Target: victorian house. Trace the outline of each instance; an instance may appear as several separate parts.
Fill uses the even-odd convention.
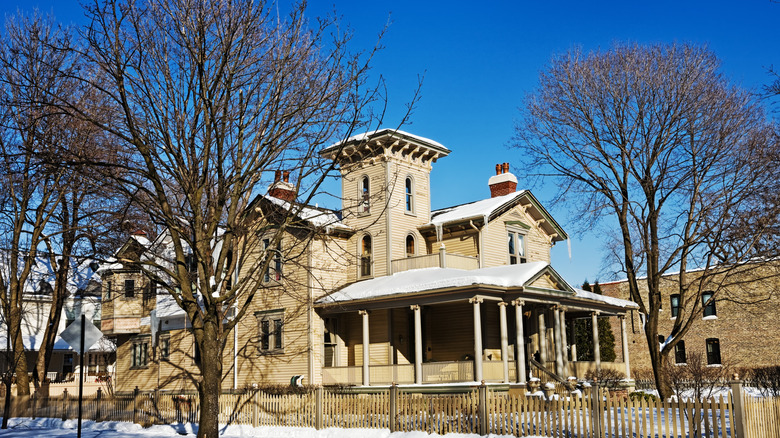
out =
[[[275,258],[258,280],[259,288],[249,313],[239,323],[224,354],[224,387],[239,389],[258,385],[296,381],[318,385],[370,385],[487,382],[524,384],[530,376],[544,374],[561,380],[603,367],[612,367],[629,374],[628,354],[623,363],[576,362],[572,335],[575,318],[623,317],[636,307],[629,301],[596,295],[571,287],[550,265],[550,247],[567,239],[567,234],[529,191],[519,190],[507,163],[498,164],[487,182],[490,198],[431,211],[430,173],[433,165],[451,151],[434,141],[397,130],[386,129],[357,136],[321,151],[323,157],[335,161],[341,171],[342,209],[335,211],[296,204],[296,193],[286,174],[279,172],[268,193],[254,199],[246,215],[267,218],[269,209],[295,207],[299,226],[287,233],[275,248],[262,234],[253,250],[256,259]],[[196,379],[198,356],[183,313],[165,294],[157,294],[133,263],[124,263],[103,274],[103,327],[118,340],[117,389],[124,392],[138,386],[142,389],[188,389]],[[149,242],[136,236],[121,251],[137,259]],[[252,256],[237,275],[252,275]],[[292,263],[291,248],[299,248]]]

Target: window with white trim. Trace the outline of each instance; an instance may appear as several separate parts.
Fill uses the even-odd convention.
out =
[[[282,261],[281,242],[278,243],[276,249],[270,249],[271,244],[269,239],[263,239],[263,248],[265,253],[265,257],[272,257],[264,276],[264,282],[279,281],[282,279]]]
[[[515,230],[508,230],[508,246],[509,264],[513,264],[526,263],[525,239],[525,235]]]
[[[284,345],[283,341],[284,321],[284,309],[276,309],[278,310],[255,312],[258,324],[259,340],[259,350],[261,354],[268,353],[283,353]]]
[[[408,213],[414,214],[414,182],[411,176],[408,176],[405,181],[405,211]]]
[[[362,237],[360,244],[360,263],[359,272],[361,278],[366,277],[372,276],[372,240],[370,235],[367,234]]]
[[[364,175],[361,179],[359,186],[359,195],[360,203],[358,211],[359,214],[366,214],[370,213],[370,181],[368,176]]]

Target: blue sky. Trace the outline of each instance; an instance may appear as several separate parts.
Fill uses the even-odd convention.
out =
[[[496,163],[509,161],[520,182],[518,188],[530,188],[572,237],[570,259],[565,242],[553,248],[553,267],[572,283],[579,284],[585,279],[608,281],[616,275],[605,268],[601,231],[614,225],[607,221],[586,231],[573,228],[570,210],[551,203],[553,189],[542,185],[530,187],[526,173],[533,171],[515,165],[523,151],[507,148],[523,97],[536,87],[538,74],[553,56],[578,45],[585,50],[608,48],[614,41],[647,43],[686,42],[705,44],[722,59],[722,72],[736,84],[757,91],[771,80],[766,71],[772,64],[780,66],[780,4],[765,0],[723,1],[555,1],[528,1],[445,2],[419,1],[310,1],[310,17],[331,12],[334,8],[355,31],[354,49],[367,49],[375,43],[377,33],[389,20],[391,24],[382,44],[386,48],[375,58],[374,73],[384,75],[388,88],[389,106],[384,125],[394,127],[411,98],[419,76],[424,76],[421,98],[408,123],[401,129],[438,141],[453,151],[434,165],[431,183],[433,209],[489,197],[487,183]],[[38,7],[42,12],[51,12],[64,23],[83,20],[77,0],[4,0],[0,5],[1,14]],[[283,11],[289,2],[281,1],[279,8]]]

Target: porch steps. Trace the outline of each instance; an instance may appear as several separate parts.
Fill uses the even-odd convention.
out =
[[[538,369],[550,378],[563,385],[567,390],[572,391],[576,388],[567,380],[558,375],[554,372],[547,369],[544,365],[537,361],[533,358],[529,358],[531,365]]]

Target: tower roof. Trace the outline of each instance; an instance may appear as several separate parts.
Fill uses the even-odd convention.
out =
[[[355,162],[371,156],[381,155],[388,152],[393,153],[399,152],[435,162],[438,158],[447,156],[451,151],[441,144],[432,140],[395,129],[386,128],[356,135],[328,147],[321,151],[321,156],[340,162]]]

